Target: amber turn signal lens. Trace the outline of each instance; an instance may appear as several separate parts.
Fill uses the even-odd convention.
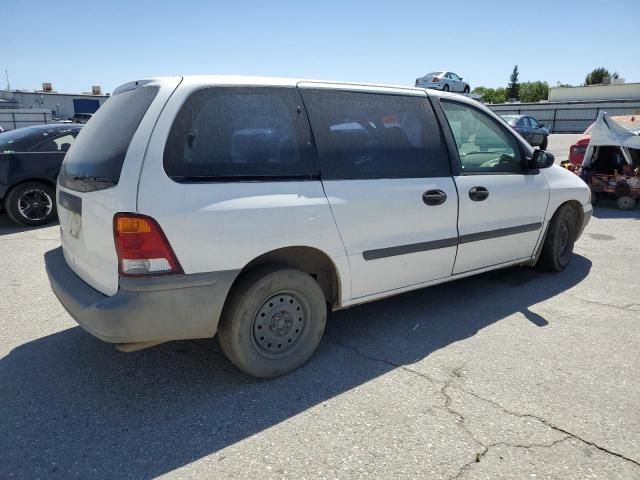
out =
[[[152,227],[149,221],[143,218],[127,217],[118,217],[116,223],[116,231],[121,234],[132,233],[149,233],[152,231]]]

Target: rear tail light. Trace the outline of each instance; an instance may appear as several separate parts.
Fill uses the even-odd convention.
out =
[[[432,82],[439,82],[440,80],[440,78],[438,77],[433,77],[432,80]]]
[[[119,264],[119,275],[128,276],[160,275],[184,273],[163,231],[154,219],[143,215],[126,213],[119,213],[114,216],[114,238]]]

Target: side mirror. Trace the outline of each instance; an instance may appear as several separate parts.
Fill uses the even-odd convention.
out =
[[[553,154],[544,150],[534,150],[534,153],[531,159],[528,160],[528,166],[530,170],[533,170],[547,168],[551,166],[555,163],[555,158]]]
[[[541,123],[539,124],[541,128],[544,128],[545,126],[545,124]]]
[[[463,80],[463,77],[460,77],[460,80]]]

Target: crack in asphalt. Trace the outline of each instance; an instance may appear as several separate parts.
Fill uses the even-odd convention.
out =
[[[619,305],[593,300],[585,299],[573,294],[565,293],[569,296],[579,301],[589,304],[612,308],[619,309],[632,312],[636,312],[639,310],[631,307],[640,307],[640,303],[632,303],[623,305]]]
[[[435,378],[384,358],[377,357],[363,353],[356,347],[343,343],[331,334],[325,333],[332,342],[341,347],[352,351],[361,357],[376,362],[380,362],[398,368],[436,384],[442,385],[440,392],[445,398],[443,408],[458,419],[456,423],[478,444],[482,447],[482,451],[478,453],[472,461],[465,463],[457,474],[449,478],[457,479],[474,464],[479,462],[491,448],[500,445],[510,446],[514,448],[552,447],[569,439],[574,439],[610,455],[621,459],[640,467],[640,462],[585,439],[537,415],[520,413],[512,411],[495,401],[481,396],[476,393]],[[509,415],[536,420],[550,428],[565,435],[562,439],[546,444],[509,444],[505,442],[499,442],[489,445],[485,445],[472,434],[464,424],[465,416],[453,409],[451,405],[452,401],[450,395],[445,391],[449,388],[455,389],[472,396],[481,401],[491,404]],[[457,367],[451,372],[456,376],[460,376],[455,373],[462,367]]]

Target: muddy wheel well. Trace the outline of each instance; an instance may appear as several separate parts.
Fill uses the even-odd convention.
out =
[[[277,265],[284,266],[298,270],[307,273],[316,279],[324,294],[327,303],[334,307],[339,307],[341,295],[340,294],[341,289],[336,267],[330,258],[323,252],[312,247],[296,246],[278,249],[268,252],[254,259],[243,268],[240,275],[261,266],[270,265]]]

